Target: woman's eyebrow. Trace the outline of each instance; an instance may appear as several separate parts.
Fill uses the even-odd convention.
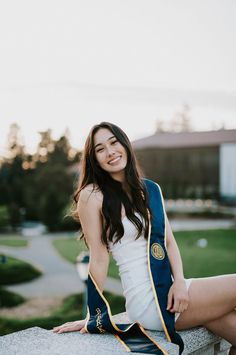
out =
[[[116,138],[115,137],[114,135],[110,137],[106,140],[108,141],[112,139],[112,138]],[[103,144],[104,143],[99,143],[95,145],[94,148],[94,149],[98,146]]]

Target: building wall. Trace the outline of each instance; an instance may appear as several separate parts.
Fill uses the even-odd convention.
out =
[[[222,144],[220,147],[220,194],[222,199],[232,200],[236,200],[236,144],[234,143],[228,143],[226,144]]]
[[[197,148],[159,149],[161,148],[136,150],[136,156],[146,177],[158,182],[161,185],[165,198],[219,198],[219,147],[199,147]]]

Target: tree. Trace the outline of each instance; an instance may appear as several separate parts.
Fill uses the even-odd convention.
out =
[[[39,144],[38,144],[36,153],[34,156],[34,158],[35,162],[39,163],[38,166],[41,163],[43,163],[47,162],[49,154],[54,151],[55,145],[55,141],[52,139],[51,134],[52,133],[51,129],[49,129],[46,131],[37,132],[40,134],[41,138]]]
[[[158,133],[165,132],[164,125],[164,121],[162,119],[158,119],[157,121],[156,119],[156,128],[155,133]]]
[[[190,108],[188,104],[184,104],[181,110],[176,113],[175,114],[171,121],[170,125],[171,131],[178,132],[189,132],[192,130],[191,125]]]
[[[20,212],[20,208],[24,206],[24,193],[23,189],[24,183],[25,171],[23,167],[23,163],[26,156],[25,152],[25,148],[23,144],[23,139],[20,133],[20,127],[16,123],[12,123],[10,127],[8,135],[7,152],[7,156],[3,160],[0,171],[0,204],[7,206],[8,210],[10,225],[15,229],[20,224],[21,216]]]
[[[47,164],[42,168],[37,175],[36,180],[36,200],[38,211],[38,215],[40,219],[48,227],[50,231],[58,230],[63,216],[62,214],[64,210],[68,203],[73,191],[72,192],[73,185],[72,176],[68,175],[65,168],[62,164],[51,165]]]
[[[20,127],[16,124],[11,125],[9,134],[8,153],[6,157],[3,157],[0,169],[0,208],[3,206],[7,207],[8,221],[14,229],[22,222],[22,215],[21,211],[25,211],[25,218],[32,220],[40,220],[46,224],[50,230],[55,230],[59,228],[63,219],[65,209],[70,203],[70,198],[73,192],[73,185],[74,177],[69,167],[80,160],[81,153],[72,148],[69,141],[69,134],[68,130],[57,140],[53,140],[51,134],[51,130],[40,132],[41,138],[35,154],[29,155],[24,152],[24,145],[21,144]]]
[[[24,156],[25,153],[24,150],[23,138],[21,134],[20,126],[16,123],[13,123],[10,125],[7,142],[8,159],[11,161],[17,156]]]
[[[69,152],[71,147],[68,138],[64,135],[60,137],[58,141],[56,141],[54,145],[54,149],[48,156],[48,162],[51,164],[61,164],[65,166],[67,166],[70,164],[69,157]]]

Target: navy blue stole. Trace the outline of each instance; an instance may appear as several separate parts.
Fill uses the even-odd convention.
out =
[[[152,216],[152,220],[149,219],[149,228],[147,248],[148,248],[148,268],[157,310],[157,314],[160,318],[164,332],[168,341],[179,345],[179,354],[183,353],[184,345],[181,336],[175,332],[175,314],[166,310],[169,289],[172,285],[171,268],[166,249],[165,222],[165,213],[162,194],[159,185],[150,180],[143,179],[148,193],[148,202]],[[139,322],[128,324],[117,324],[113,322],[111,310],[108,302],[98,287],[91,273],[89,273],[87,286],[88,308],[88,318],[85,327],[89,333],[101,333],[108,332],[113,333],[126,349],[127,351],[154,354],[168,354],[146,331]]]

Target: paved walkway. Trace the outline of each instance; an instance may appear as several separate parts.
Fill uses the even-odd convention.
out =
[[[52,246],[52,240],[57,236],[53,236],[49,235],[36,236],[32,237],[26,237],[30,244],[26,247],[11,247],[0,245],[0,252],[29,262],[37,267],[43,272],[42,276],[30,282],[7,286],[4,287],[11,291],[18,293],[27,298],[45,296],[66,296],[74,293],[78,293],[84,291],[84,286],[79,277],[75,266],[60,256],[56,249]],[[108,278],[104,289],[118,294],[122,294],[122,290],[120,282],[117,280]]]
[[[0,245],[0,252],[29,262],[37,267],[43,272],[42,276],[30,282],[24,283],[17,285],[6,286],[6,288],[14,292],[18,293],[27,298],[45,296],[52,296],[63,297],[75,293],[82,292],[84,288],[83,284],[80,280],[75,266],[61,257],[52,244],[52,240],[61,236],[64,236],[68,233],[60,233],[56,234],[50,234],[38,236],[26,237],[30,244],[26,247],[9,247]],[[182,230],[197,230],[204,229],[227,228],[235,226],[234,222],[231,220],[203,220],[190,219],[186,220],[171,220],[171,224],[173,231]],[[122,294],[122,288],[119,280],[108,278],[104,289],[118,294]]]

